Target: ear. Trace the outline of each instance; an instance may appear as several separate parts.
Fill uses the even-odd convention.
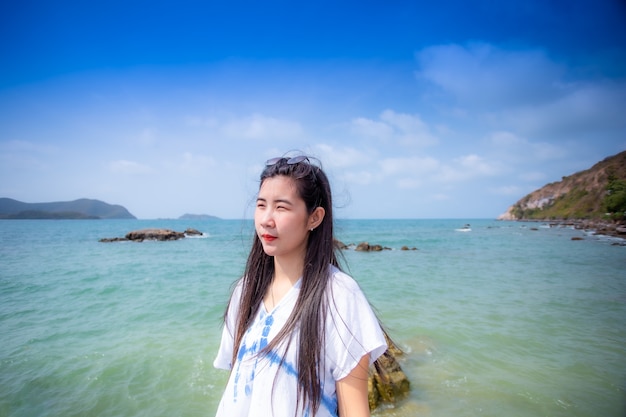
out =
[[[312,230],[318,227],[322,222],[325,216],[325,209],[322,207],[318,207],[309,215],[308,224],[308,230]]]

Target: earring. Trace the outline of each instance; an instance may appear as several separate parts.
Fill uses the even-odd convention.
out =
[[[310,231],[312,232],[314,229],[315,228],[311,228]]]

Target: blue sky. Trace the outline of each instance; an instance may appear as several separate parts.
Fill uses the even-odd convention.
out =
[[[626,5],[622,0],[505,2],[495,1],[282,2],[140,1],[87,2],[55,1],[2,2],[0,12],[0,196],[28,202],[66,201],[86,197],[126,206],[137,218],[175,218],[185,213],[204,213],[226,218],[249,217],[264,160],[295,149],[319,158],[332,181],[338,216],[352,218],[495,218],[527,193],[626,149]]]

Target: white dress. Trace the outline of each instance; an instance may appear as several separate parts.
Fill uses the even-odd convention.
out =
[[[297,359],[298,337],[294,337],[286,354],[284,343],[266,355],[257,355],[277,334],[285,323],[295,305],[300,289],[300,280],[269,313],[262,303],[252,324],[243,337],[234,368],[231,363],[233,351],[235,320],[238,311],[241,292],[241,282],[235,289],[222,334],[221,344],[214,363],[214,367],[232,371],[217,412],[218,417],[283,417],[306,416],[313,417],[310,410],[301,411],[296,405],[297,395]],[[326,344],[324,352],[324,368],[321,375],[322,387],[321,405],[315,417],[337,416],[337,402],[335,383],[349,374],[365,354],[370,353],[370,365],[388,348],[378,321],[359,286],[350,276],[331,266],[332,280],[332,296],[329,303],[329,314],[326,320]]]

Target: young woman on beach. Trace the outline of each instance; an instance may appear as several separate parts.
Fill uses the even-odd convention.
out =
[[[258,416],[262,417],[325,416],[357,417],[369,415],[367,379],[369,366],[387,349],[386,339],[377,319],[359,286],[352,278],[340,270],[334,242],[331,189],[326,175],[310,157],[298,156],[293,158],[281,157],[268,160],[261,176],[254,217],[256,232],[243,276],[235,286],[225,313],[221,344],[214,363],[215,367],[230,370],[230,376],[217,412],[218,417]]]

